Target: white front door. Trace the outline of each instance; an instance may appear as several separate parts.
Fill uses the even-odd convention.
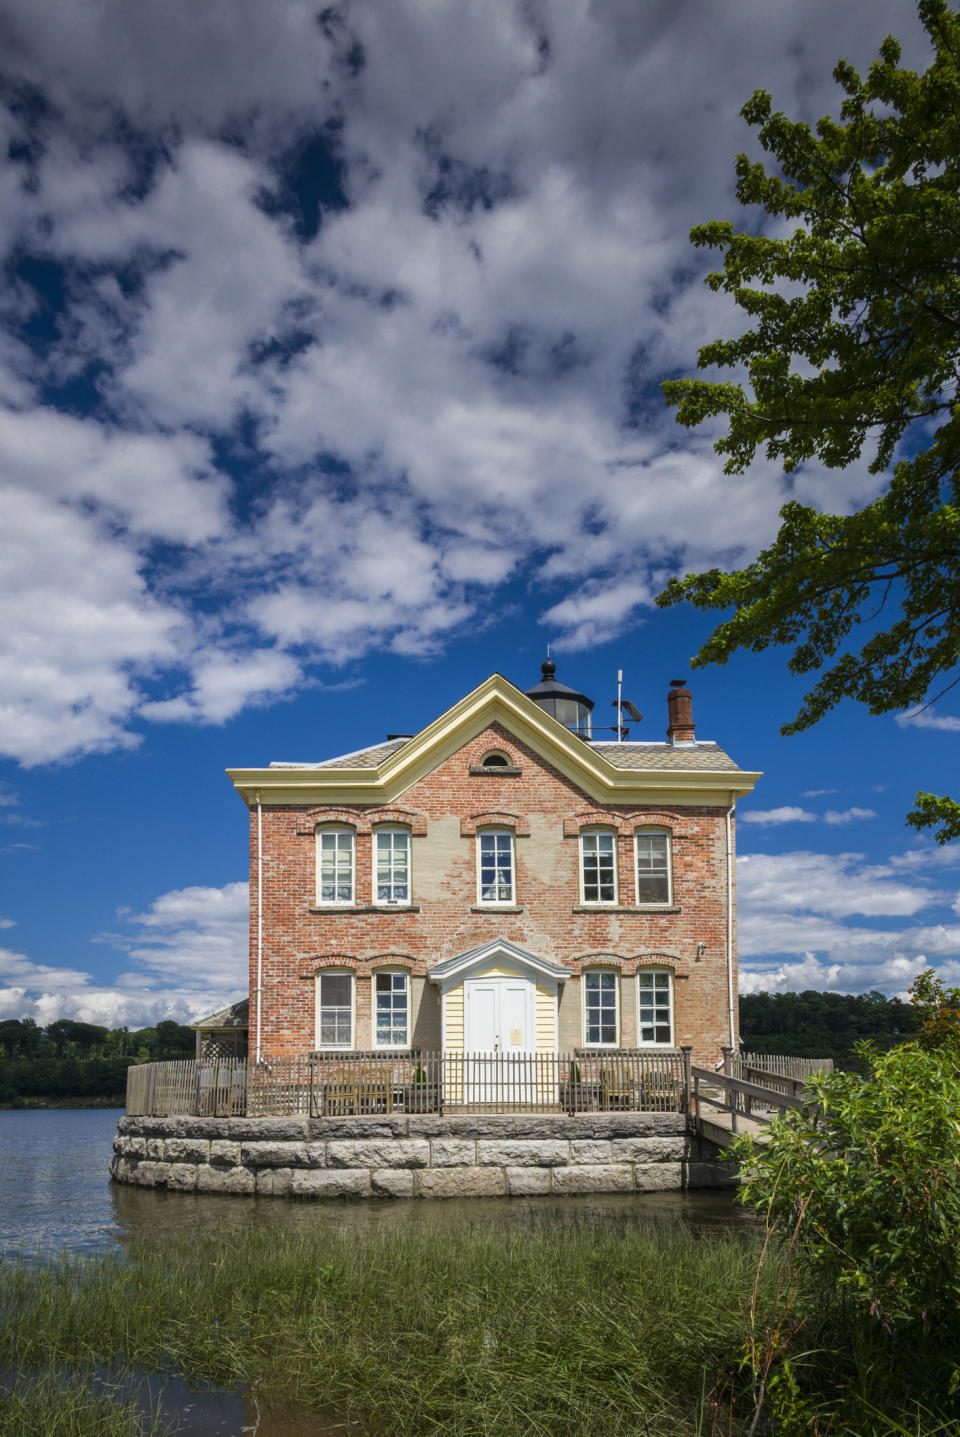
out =
[[[534,986],[529,980],[497,977],[465,980],[465,1049],[469,1052],[488,1052],[522,1053],[534,1051]]]
[[[465,1022],[466,1084],[468,1101],[479,1102],[517,1101],[535,1077],[533,1062],[524,1063],[524,1056],[535,1054],[534,1014],[535,1010],[535,986],[526,979],[497,977],[465,980]]]

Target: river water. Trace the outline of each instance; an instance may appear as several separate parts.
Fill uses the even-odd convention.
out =
[[[75,1253],[117,1253],[167,1232],[236,1230],[251,1222],[309,1229],[334,1224],[369,1231],[386,1224],[442,1225],[455,1221],[526,1223],[547,1221],[561,1227],[572,1220],[615,1223],[647,1221],[655,1225],[729,1229],[751,1223],[729,1192],[678,1193],[462,1200],[428,1202],[368,1200],[297,1203],[281,1198],[171,1193],[112,1184],[106,1171],[121,1110],[100,1109],[56,1110],[0,1110],[0,1258],[41,1262],[63,1249]],[[173,1378],[150,1378],[149,1405],[187,1437],[235,1437],[254,1431],[261,1437],[316,1437],[325,1430],[315,1416],[258,1406],[252,1394],[233,1391],[189,1392]]]

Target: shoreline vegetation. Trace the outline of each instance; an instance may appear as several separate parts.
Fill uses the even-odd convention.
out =
[[[130,1402],[131,1384],[138,1372],[170,1373],[194,1387],[229,1387],[313,1414],[300,1429],[305,1434],[326,1421],[365,1437],[408,1437],[441,1432],[447,1437],[628,1437],[746,1437],[751,1432],[829,1432],[830,1437],[960,1432],[947,1392],[933,1384],[921,1350],[901,1351],[892,1363],[887,1335],[837,1292],[798,1275],[789,1244],[765,1247],[761,1226],[729,1233],[680,1231],[643,1221],[551,1223],[545,1214],[524,1226],[479,1220],[371,1232],[248,1230],[241,1236],[152,1240],[117,1258],[64,1256],[50,1264],[5,1262],[0,1267],[0,1369],[16,1378],[13,1392],[0,1393],[0,1433],[12,1437],[43,1431],[51,1437],[141,1437],[161,1429]],[[754,1426],[764,1341],[789,1333],[796,1362],[770,1364],[767,1384],[788,1380],[804,1393],[804,1425]],[[115,1399],[95,1383],[105,1368],[117,1379]],[[832,1419],[819,1428],[809,1425],[811,1405]]]

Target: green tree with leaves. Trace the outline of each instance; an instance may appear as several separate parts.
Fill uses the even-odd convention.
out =
[[[736,651],[790,645],[789,670],[820,675],[785,734],[807,729],[844,698],[855,698],[877,714],[933,702],[960,679],[960,506],[958,500],[960,421],[960,16],[942,0],[919,0],[918,12],[933,48],[933,61],[922,75],[901,67],[899,44],[889,37],[864,79],[844,60],[833,71],[843,95],[839,120],[825,116],[814,128],[774,112],[769,94],[758,90],[742,110],[775,165],[736,157],[737,199],[768,216],[776,236],[716,220],[691,231],[694,245],[723,251],[723,267],[707,276],[708,286],[731,296],[750,326],[736,338],[715,340],[698,351],[698,367],[739,371],[729,382],[689,377],[662,385],[681,425],[694,426],[723,417],[727,428],[715,444],[729,474],[742,474],[759,453],[791,474],[811,460],[841,471],[869,452],[871,473],[889,476],[876,500],[851,513],[829,514],[794,501],[784,506],[775,542],[746,567],[728,574],[718,569],[672,580],[657,602],[665,606],[687,600],[703,611],[731,610],[693,659],[694,668],[726,660]],[[922,792],[907,820],[918,828],[933,828],[938,843],[960,835],[960,802]]]

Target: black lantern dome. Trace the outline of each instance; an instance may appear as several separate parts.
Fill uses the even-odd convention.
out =
[[[588,741],[591,736],[591,713],[595,704],[591,699],[556,680],[556,664],[548,657],[541,665],[542,681],[525,692],[527,696],[566,727]]]

